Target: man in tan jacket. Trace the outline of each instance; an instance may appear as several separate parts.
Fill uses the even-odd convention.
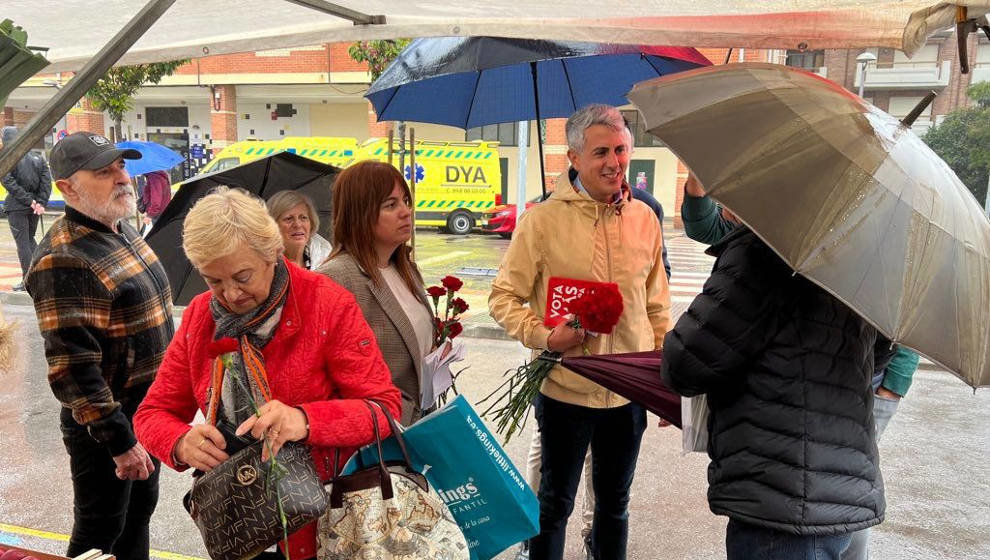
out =
[[[576,112],[567,120],[568,158],[579,176],[572,183],[564,172],[551,198],[524,213],[496,277],[489,300],[490,314],[509,334],[536,352],[548,349],[570,355],[580,355],[582,343],[595,355],[659,349],[670,324],[669,290],[663,264],[660,225],[649,206],[631,198],[625,175],[632,149],[631,137],[618,110],[606,105],[591,105]],[[629,493],[647,417],[643,408],[560,366],[551,372],[534,404],[541,437],[543,464],[539,495],[541,533],[531,541],[530,552],[532,560],[559,560],[563,555],[567,519],[572,511],[585,455],[590,444],[593,460],[593,486],[597,500],[591,539],[592,554],[600,560],[623,560],[626,556]],[[623,296],[623,313],[612,334],[592,336],[562,324],[551,330],[542,324],[550,277],[617,283]]]

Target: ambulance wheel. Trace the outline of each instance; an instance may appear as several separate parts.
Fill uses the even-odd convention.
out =
[[[466,235],[475,227],[475,220],[469,211],[459,210],[450,214],[447,219],[446,228],[451,234],[458,235]]]

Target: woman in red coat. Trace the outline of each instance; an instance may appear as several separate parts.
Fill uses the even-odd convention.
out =
[[[388,368],[353,296],[325,276],[301,269],[282,258],[282,236],[262,201],[240,191],[223,188],[201,199],[189,212],[183,226],[183,249],[211,290],[196,297],[184,312],[181,325],[167,351],[156,378],[134,417],[136,435],[147,451],[178,471],[191,467],[208,472],[219,464],[248,436],[269,439],[274,453],[287,441],[301,441],[311,446],[316,467],[324,481],[331,477],[325,466],[332,463],[334,448],[341,448],[343,458],[373,439],[371,414],[362,399],[372,399],[386,406],[396,418],[400,413],[400,392],[392,385]],[[289,536],[289,551],[293,560],[302,560],[316,556],[315,523]],[[219,391],[211,391],[211,368],[218,354],[229,349],[236,339],[239,351],[231,353],[233,367],[227,368]],[[257,360],[241,360],[242,355],[260,354],[262,376],[247,374],[258,370]],[[200,409],[209,422],[189,426]],[[260,405],[260,416],[254,415],[251,400]],[[379,411],[379,425],[388,425]]]

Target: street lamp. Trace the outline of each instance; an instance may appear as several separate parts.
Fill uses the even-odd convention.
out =
[[[864,88],[866,80],[868,66],[870,62],[877,62],[877,56],[871,52],[865,51],[856,57],[856,61],[861,67],[859,90],[858,94],[862,98],[864,94]]]

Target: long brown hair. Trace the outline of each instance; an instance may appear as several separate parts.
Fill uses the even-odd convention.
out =
[[[351,164],[339,174],[333,185],[333,204],[332,213],[334,237],[334,247],[328,261],[344,253],[351,255],[370,277],[377,288],[381,286],[382,276],[379,270],[374,245],[374,227],[378,220],[382,203],[390,196],[396,184],[400,184],[411,202],[412,196],[403,175],[394,167],[386,163],[370,160]],[[407,287],[417,296],[423,291],[421,278],[410,259],[411,248],[406,244],[402,244],[393,253],[390,258]]]

